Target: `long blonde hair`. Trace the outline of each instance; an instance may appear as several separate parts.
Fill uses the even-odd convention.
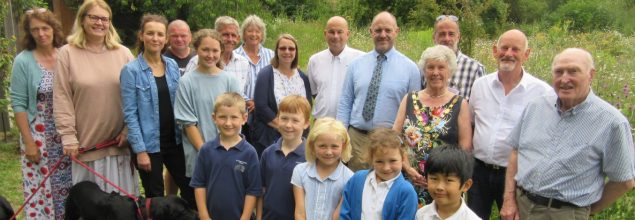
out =
[[[67,39],[68,43],[79,48],[85,49],[86,45],[86,40],[85,31],[83,27],[83,21],[89,11],[95,7],[99,7],[107,11],[111,20],[105,39],[104,43],[107,49],[111,50],[116,49],[121,46],[120,42],[121,42],[120,38],[115,28],[112,23],[112,11],[109,5],[105,1],[101,0],[86,0],[80,7],[77,14],[73,27],[71,35]]]

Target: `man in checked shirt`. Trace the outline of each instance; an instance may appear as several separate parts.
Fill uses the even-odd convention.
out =
[[[482,64],[460,52],[458,45],[461,37],[458,20],[459,21],[458,17],[451,15],[441,15],[435,20],[433,39],[435,44],[445,45],[455,51],[457,58],[457,71],[453,75],[450,81],[449,87],[451,91],[467,99],[470,99],[471,87],[476,79],[484,75],[484,68]],[[423,82],[423,87],[425,87],[425,82]]]

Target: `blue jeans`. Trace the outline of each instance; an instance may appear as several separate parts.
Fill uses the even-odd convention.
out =
[[[490,166],[489,168],[483,161],[475,158],[475,163],[472,180],[473,180],[473,184],[468,193],[467,206],[473,211],[482,219],[490,219],[490,215],[492,210],[492,205],[495,201],[499,211],[500,210],[503,202],[504,183],[505,179],[506,170],[503,166],[499,169],[494,169]]]

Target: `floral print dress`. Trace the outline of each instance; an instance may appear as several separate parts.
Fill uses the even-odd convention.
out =
[[[461,107],[462,97],[455,95],[447,103],[440,107],[429,107],[422,104],[419,97],[418,92],[413,92],[408,95],[407,99],[406,118],[404,122],[402,133],[409,147],[409,159],[412,167],[416,169],[421,175],[425,175],[426,169],[426,163],[431,149],[445,144],[458,145],[458,115]],[[432,199],[426,189],[417,189],[420,204],[423,205],[431,203]]]
[[[43,76],[38,89],[37,97],[37,112],[33,121],[30,122],[31,134],[40,153],[40,161],[38,164],[28,161],[25,156],[25,146],[21,143],[21,159],[23,179],[24,194],[25,200],[37,189],[38,185],[51,170],[55,164],[60,158],[64,157],[58,168],[44,183],[42,187],[25,207],[25,219],[64,219],[64,206],[66,198],[72,185],[71,180],[71,160],[63,155],[63,148],[55,127],[53,115],[53,83],[54,73],[40,66],[43,72]]]

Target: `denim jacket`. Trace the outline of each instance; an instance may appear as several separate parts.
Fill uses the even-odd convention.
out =
[[[140,53],[137,58],[125,65],[121,71],[120,80],[120,84],[123,107],[124,119],[128,128],[128,140],[132,147],[134,153],[138,153],[142,152],[153,153],[160,152],[159,100],[157,86],[151,69]],[[174,60],[162,55],[162,60],[165,64],[165,75],[169,90],[170,98],[172,106],[174,106],[175,94],[177,89],[180,76],[179,68]],[[181,127],[175,122],[176,129],[175,134],[177,143],[181,144]]]

